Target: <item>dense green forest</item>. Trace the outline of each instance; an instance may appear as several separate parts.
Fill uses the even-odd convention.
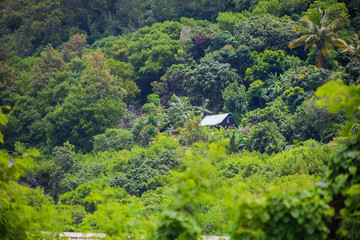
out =
[[[360,61],[360,2],[355,0],[103,0],[1,0],[0,8],[0,239],[52,239],[52,234],[66,231],[106,233],[106,239],[196,239],[203,234],[229,236],[233,239],[360,239],[360,169]],[[238,128],[212,129],[198,125],[205,116],[230,112],[238,124]],[[168,134],[177,129],[178,135]]]

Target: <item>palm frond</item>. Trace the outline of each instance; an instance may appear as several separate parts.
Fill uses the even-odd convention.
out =
[[[349,45],[341,52],[345,52],[352,53],[355,49],[350,45]]]
[[[319,41],[319,37],[316,35],[309,35],[311,36],[307,36],[307,38],[305,42],[305,44],[309,43],[313,43]]]
[[[297,47],[302,46],[304,45],[308,37],[306,34],[305,36],[301,36],[300,38],[292,40],[289,44],[289,48],[292,49]]]
[[[313,23],[315,23],[315,25],[320,26],[322,25],[322,21],[323,17],[322,11],[319,7],[318,9],[314,9],[312,10],[307,14],[304,16],[307,18]]]
[[[320,54],[327,55],[331,55],[330,51],[325,47],[322,47],[320,51],[322,53]]]
[[[347,47],[347,45],[345,41],[341,39],[337,39],[333,38],[335,39],[331,39],[331,43],[335,46],[339,47],[343,47],[343,48]]]
[[[312,28],[312,24],[311,20],[307,19],[309,18],[304,17],[302,18],[297,22],[299,23],[294,26],[294,30],[302,32],[308,32],[310,28],[311,30]]]
[[[330,32],[334,31],[343,24],[343,20],[339,18],[337,19],[336,19],[331,23],[327,26],[328,31]]]
[[[342,51],[344,52],[347,52],[351,54],[360,56],[360,45],[359,36],[356,34],[355,34],[349,38],[350,45],[349,43],[346,48]]]
[[[322,11],[320,16],[319,14],[319,17],[321,17],[321,26],[325,26],[324,27],[328,25],[329,17],[329,13],[327,9],[322,16]],[[321,12],[320,8],[319,9]]]

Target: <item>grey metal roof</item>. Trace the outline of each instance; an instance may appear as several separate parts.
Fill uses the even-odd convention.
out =
[[[213,115],[207,116],[201,121],[200,126],[213,126],[221,123],[230,113],[227,113],[223,114]]]

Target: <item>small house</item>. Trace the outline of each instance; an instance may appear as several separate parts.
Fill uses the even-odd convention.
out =
[[[207,126],[212,128],[212,129],[216,128],[219,129],[220,127],[227,128],[237,128],[238,126],[234,119],[233,118],[230,113],[227,113],[223,114],[213,115],[207,116],[201,121],[200,126]]]

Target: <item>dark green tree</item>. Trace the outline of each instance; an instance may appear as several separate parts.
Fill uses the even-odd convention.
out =
[[[103,133],[106,128],[111,128],[116,126],[118,120],[125,116],[123,103],[117,99],[112,100],[107,98],[89,102],[89,99],[93,99],[93,96],[88,96],[86,89],[79,88],[70,94],[65,99],[63,103],[56,106],[56,107],[53,111],[46,115],[46,129],[47,143],[50,148],[61,145],[67,141],[84,151],[90,151],[92,147],[93,136]]]
[[[94,152],[103,151],[118,151],[123,149],[127,149],[131,147],[133,136],[130,130],[122,129],[106,129],[105,133],[94,136],[93,150]]]
[[[241,22],[237,27],[234,33],[234,36],[237,40],[239,45],[246,45],[250,47],[251,51],[263,52],[267,49],[272,51],[281,50],[286,50],[289,42],[293,39],[298,37],[300,35],[292,29],[294,22],[290,20],[284,18],[284,19],[272,16],[273,15],[266,15],[264,16],[259,16],[250,18],[249,21]]]
[[[167,71],[160,79],[159,81],[156,81],[151,84],[153,88],[154,93],[158,94],[161,98],[163,104],[167,104],[174,94],[180,96],[184,95],[185,91],[184,90],[184,81],[187,77],[190,71],[190,69],[184,65],[183,64],[180,64],[176,65],[172,65]]]
[[[265,121],[252,126],[251,129],[250,136],[248,140],[246,149],[253,151],[259,151],[263,154],[265,152],[269,154],[279,152],[283,150],[286,144],[286,140],[284,136],[280,132],[278,127],[274,124],[270,122]]]
[[[209,107],[217,111],[222,108],[223,102],[222,95],[222,91],[231,83],[236,81],[237,77],[235,70],[230,67],[230,64],[224,63],[220,63],[213,58],[210,54],[206,55],[195,68],[191,75],[185,81],[185,89],[188,95],[191,99],[194,104],[199,105],[206,99],[210,99]]]
[[[145,146],[149,144],[151,139],[152,138],[158,135],[161,130],[163,130],[168,123],[168,116],[165,111],[164,107],[160,106],[160,99],[158,95],[154,94],[147,95],[148,103],[144,104],[142,108],[143,114],[136,119],[134,126],[132,130],[134,138],[134,142],[140,145]]]
[[[127,53],[128,58],[135,70],[137,83],[142,92],[141,91],[143,98],[150,93],[150,84],[154,81],[159,80],[161,77],[171,65],[175,63],[175,55],[180,47],[179,39],[180,35],[180,23],[174,22],[165,22],[161,24],[156,24],[151,27],[144,27],[133,34],[129,42]]]
[[[280,74],[284,72],[285,51],[280,50],[276,51],[266,50],[262,53],[252,52],[251,57],[253,64],[251,67],[246,70],[246,74],[245,81],[247,85],[249,85],[256,80],[260,80],[265,81],[268,79],[270,74]]]
[[[236,116],[240,117],[243,114],[247,112],[248,108],[248,101],[246,96],[245,87],[243,86],[239,86],[239,84],[235,82],[236,83],[232,83],[227,87],[226,87],[222,93],[222,94],[224,101],[224,111],[226,112],[230,112]]]

